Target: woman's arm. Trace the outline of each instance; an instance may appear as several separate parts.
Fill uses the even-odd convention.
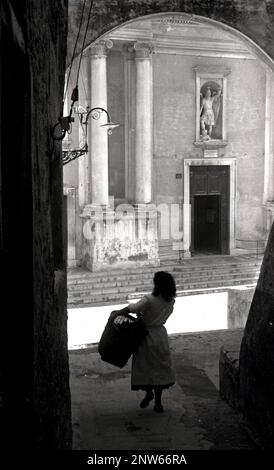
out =
[[[149,300],[146,295],[141,300],[136,303],[129,304],[129,306],[128,307],[130,312],[133,313],[137,314],[138,316],[143,314],[146,310],[147,309],[149,304]]]

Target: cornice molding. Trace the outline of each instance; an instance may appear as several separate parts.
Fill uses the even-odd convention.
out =
[[[189,35],[185,37],[178,35],[169,35],[158,33],[156,34],[148,30],[133,29],[127,30],[121,30],[119,31],[115,31],[108,36],[114,41],[114,49],[120,49],[122,44],[129,42],[135,42],[146,43],[150,42],[154,44],[154,52],[159,53],[167,54],[195,55],[215,57],[222,57],[246,59],[255,59],[248,49],[238,42],[233,40],[216,38],[205,38]]]
[[[179,15],[175,15],[165,16],[160,18],[153,21],[155,23],[166,24],[171,25],[169,24],[175,25],[182,26],[180,25],[187,26],[185,25],[194,26],[198,26],[201,24],[196,18],[194,15],[185,14],[181,14]]]

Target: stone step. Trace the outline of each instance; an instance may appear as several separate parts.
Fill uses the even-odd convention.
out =
[[[103,304],[119,302],[120,303],[126,303],[127,301],[126,302],[127,297],[121,297],[121,294],[104,294],[100,296],[91,296],[83,298],[76,298],[69,300],[68,301],[68,307],[88,305],[94,306],[92,305],[96,304]]]
[[[138,292],[143,291],[147,291],[152,289],[152,282],[147,284],[132,285],[122,286],[103,286],[96,288],[88,288],[79,290],[69,291],[69,297],[77,297],[84,296],[92,294],[113,293]],[[250,275],[250,276],[241,277],[235,278],[203,279],[199,281],[190,280],[187,282],[177,283],[177,289],[192,289],[198,287],[207,287],[213,285],[219,285],[222,283],[227,282],[231,284],[248,280],[251,281],[256,281],[259,277]]]
[[[79,297],[82,295],[97,294],[106,293],[137,292],[145,290],[152,290],[152,282],[147,284],[130,285],[124,286],[104,286],[93,288],[89,288],[78,290],[69,290],[69,298],[75,297]],[[254,282],[258,280],[258,276],[254,276],[250,275],[250,276],[241,277],[237,278],[221,278],[217,280],[215,279],[204,279],[199,282],[197,281],[190,280],[187,282],[181,283],[177,283],[177,289],[181,289],[196,288],[196,286],[205,285],[219,285],[223,282],[228,282],[232,284],[238,282],[249,280],[249,281]]]
[[[152,290],[152,283],[145,283],[136,285],[131,284],[119,286],[98,286],[94,288],[86,287],[88,288],[69,290],[69,297],[76,296],[87,295],[90,293],[104,293],[127,292],[132,292],[146,290]],[[201,284],[213,284],[218,285],[222,282],[227,282],[234,283],[240,281],[245,280],[257,281],[258,276],[246,275],[245,277],[231,278],[208,279],[202,279],[201,281],[189,280],[186,282],[176,283],[178,289],[182,288],[183,289],[194,287]]]
[[[129,286],[116,288],[88,289],[83,291],[69,292],[68,300],[70,304],[74,300],[84,300],[88,298],[92,299],[104,297],[113,298],[125,298],[124,294],[128,293],[131,295],[137,293],[147,292],[151,292],[152,285],[145,285],[141,286]],[[242,285],[256,283],[258,277],[248,277],[237,279],[226,279],[215,281],[217,280],[209,280],[197,282],[196,283],[190,282],[186,284],[177,284],[177,290],[187,291],[188,290],[209,288],[225,286]]]
[[[138,292],[134,292],[126,296],[125,293],[111,293],[93,294],[85,296],[81,296],[72,298],[69,295],[68,303],[68,307],[88,305],[94,306],[97,304],[118,303],[116,302],[122,303],[139,298],[143,295],[151,292],[151,290],[145,290]],[[211,286],[209,283],[205,284],[201,284],[198,286],[192,286],[187,288],[183,290],[178,289],[177,293],[179,297],[180,296],[191,295],[205,293],[209,293],[226,291],[226,288],[236,286],[243,285],[247,286],[252,287],[256,285],[256,278],[252,283],[251,279],[243,279],[239,281],[223,282],[218,285]]]
[[[89,273],[84,272],[82,276],[80,275],[75,276],[75,275],[68,274],[68,285],[80,283],[92,282],[96,283],[100,282],[117,281],[142,279],[147,278],[151,278],[153,273],[160,269],[158,268],[154,270],[151,269],[146,272],[127,272],[109,273],[103,272],[93,273],[89,272]],[[185,276],[190,273],[192,275],[206,275],[218,272],[244,272],[254,270],[259,271],[260,267],[260,264],[244,264],[227,265],[202,266],[193,266],[193,268],[186,268],[183,266],[177,267],[173,267],[173,270],[164,268],[176,276]]]
[[[178,253],[179,252],[172,254],[169,253],[165,254],[159,254],[159,257],[161,261],[167,261],[171,260],[174,261],[178,261],[178,263],[180,258]]]
[[[250,288],[255,288],[256,284],[256,280],[255,282],[247,282],[243,284],[239,282],[240,283],[234,283],[233,285],[229,284],[225,284],[221,286],[209,287],[204,287],[182,290],[177,290],[177,297],[200,294],[209,293],[226,292],[229,288],[233,288],[235,287],[242,286]],[[138,299],[143,295],[147,294],[149,292],[140,292],[136,293],[133,293],[128,296],[127,300],[129,301],[133,300]]]
[[[164,253],[171,253],[175,252],[175,254],[178,250],[177,247],[183,246],[175,243],[177,242],[175,242],[174,245],[164,245],[159,247],[159,254]]]
[[[68,280],[81,279],[86,277],[91,278],[97,278],[103,276],[112,277],[116,275],[121,276],[151,273],[162,269],[170,272],[186,270],[192,271],[197,270],[216,269],[230,266],[232,268],[240,266],[250,267],[255,266],[260,267],[261,265],[262,259],[251,258],[245,259],[240,259],[236,261],[230,260],[228,255],[228,261],[223,261],[221,260],[217,262],[212,261],[208,262],[205,262],[205,258],[196,259],[184,259],[181,264],[172,262],[163,266],[151,267],[152,266],[131,268],[125,270],[119,269],[114,269],[110,272],[106,271],[93,272],[79,268],[68,269]]]
[[[159,255],[160,257],[164,255],[178,255],[178,251],[177,249],[173,249],[170,247],[163,247],[159,248]]]
[[[106,287],[120,287],[130,285],[134,285],[152,284],[152,276],[151,274],[144,276],[130,276],[119,278],[119,277],[95,279],[86,279],[72,282],[68,284],[70,291],[101,288]],[[218,279],[224,279],[229,276],[231,278],[235,279],[239,277],[259,276],[259,269],[240,270],[234,269],[236,270],[223,270],[219,272],[213,271],[207,271],[202,273],[183,273],[185,272],[177,273],[173,273],[176,283],[194,282],[202,278],[205,280],[209,279],[218,281]]]
[[[128,299],[140,297],[144,293],[151,292],[153,283],[153,273],[159,270],[165,270],[171,272],[175,278],[178,295],[187,295],[202,292],[225,290],[225,286],[250,285],[255,285],[259,276],[261,263],[261,259],[253,256],[239,255],[241,256],[225,256],[197,257],[182,260],[181,264],[171,260],[158,267],[142,267],[126,270],[117,269],[112,271],[92,272],[79,268],[68,270],[68,302],[69,306],[101,304],[113,302],[125,303]]]

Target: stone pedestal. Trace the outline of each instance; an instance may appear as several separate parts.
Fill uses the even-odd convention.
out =
[[[63,192],[66,197],[67,209],[66,211],[67,215],[67,263],[68,267],[74,267],[77,265],[76,254],[76,204],[77,192],[76,188],[72,187],[64,187]]]
[[[81,217],[83,230],[82,257],[82,266],[92,271],[110,271],[117,268],[128,269],[132,269],[143,266],[156,266],[160,265],[158,251],[157,226],[157,214],[155,210],[146,211],[143,209],[132,208],[124,211],[114,211],[107,207],[102,210],[99,206],[89,205],[85,207]]]

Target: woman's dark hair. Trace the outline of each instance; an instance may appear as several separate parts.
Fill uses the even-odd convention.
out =
[[[158,296],[161,295],[168,303],[176,297],[176,287],[175,282],[173,277],[170,273],[163,271],[159,271],[155,273],[153,281],[154,281],[154,287],[153,292],[152,292],[154,296]]]

